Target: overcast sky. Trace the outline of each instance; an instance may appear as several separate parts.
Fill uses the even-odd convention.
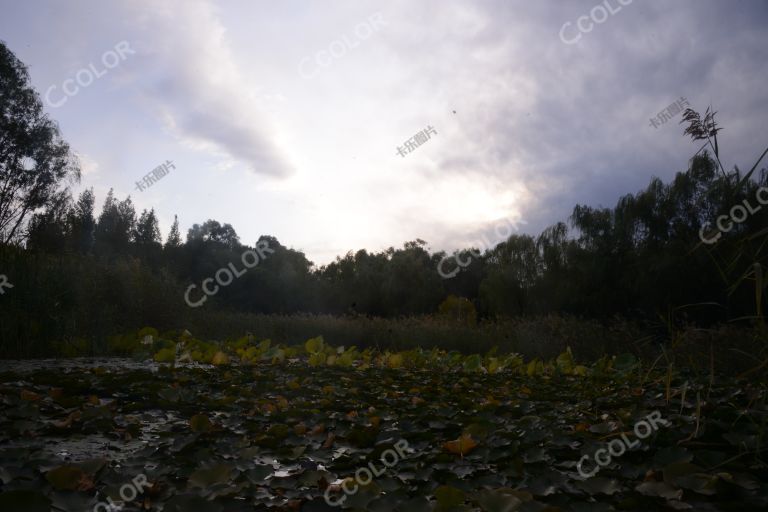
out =
[[[723,0],[487,1],[216,1],[204,0],[122,1],[0,1],[0,38],[28,66],[34,87],[48,100],[46,108],[81,159],[84,175],[75,192],[93,186],[99,207],[110,187],[120,199],[130,194],[138,210],[155,208],[165,237],[176,213],[183,231],[210,218],[233,224],[243,243],[252,244],[263,234],[275,235],[283,244],[303,251],[318,265],[356,249],[379,250],[421,237],[434,250],[486,245],[478,234],[509,231],[505,218],[524,232],[535,234],[548,225],[567,218],[576,203],[612,207],[621,195],[642,189],[654,175],[669,180],[700,146],[683,136],[679,116],[654,128],[650,119],[682,97],[701,112],[711,103],[719,113],[723,164],[749,168],[768,144],[768,3],[764,0]],[[168,159],[176,169],[143,192],[135,183]],[[404,142],[429,126],[435,129],[429,140],[407,153]]]

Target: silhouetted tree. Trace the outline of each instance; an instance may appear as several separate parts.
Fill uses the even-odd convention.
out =
[[[136,221],[135,211],[130,196],[120,203],[116,200],[111,189],[106,199],[96,227],[95,236],[95,245],[99,254],[106,255],[112,255],[117,253],[128,254],[129,245],[133,238]]]
[[[234,229],[230,224],[221,224],[217,221],[209,219],[201,225],[195,224],[188,230],[187,237],[187,242],[198,241],[219,243],[231,249],[237,248],[240,244],[239,238]]]
[[[158,221],[153,208],[148,211],[145,208],[142,212],[136,225],[134,236],[134,240],[137,245],[153,246],[155,245],[159,247],[162,241]]]
[[[69,194],[64,190],[50,197],[48,206],[42,211],[33,215],[29,223],[27,237],[27,249],[47,253],[63,253],[70,248],[71,230],[68,221],[71,200]]]
[[[23,238],[25,223],[39,209],[54,203],[60,204],[61,198],[59,192],[68,180],[74,181],[79,180],[80,170],[75,158],[71,155],[69,147],[61,138],[57,124],[49,119],[44,112],[39,96],[31,87],[27,69],[10,51],[4,43],[0,41],[0,243],[18,242]]]
[[[89,253],[92,251],[95,238],[95,234],[96,222],[94,216],[94,209],[95,197],[92,187],[81,193],[77,202],[71,210],[69,219],[73,249],[81,253]]]
[[[165,244],[165,249],[171,248],[175,248],[180,247],[182,243],[179,228],[178,219],[177,215],[174,215],[174,221],[172,225]]]

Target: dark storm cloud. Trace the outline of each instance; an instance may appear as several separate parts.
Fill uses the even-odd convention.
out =
[[[570,2],[566,9],[550,3],[481,3],[484,12],[503,22],[490,24],[468,43],[494,49],[506,60],[491,64],[488,75],[477,74],[475,79],[512,84],[519,80],[532,82],[531,86],[514,91],[500,87],[486,98],[469,95],[463,109],[464,133],[472,140],[473,154],[467,155],[464,147],[458,147],[440,161],[441,172],[474,173],[481,180],[492,174],[512,182],[522,181],[535,198],[525,208],[531,232],[568,215],[574,204],[613,206],[620,195],[642,189],[654,174],[666,179],[685,168],[685,162],[699,146],[684,138],[679,116],[654,130],[648,119],[684,95],[695,109],[703,111],[710,103],[719,110],[724,127],[723,146],[736,164],[745,165],[766,146],[766,137],[755,129],[768,113],[764,63],[768,61],[765,27],[768,10],[766,2],[633,2],[585,34],[576,45],[564,44],[558,34],[563,24],[589,12],[598,2]]]

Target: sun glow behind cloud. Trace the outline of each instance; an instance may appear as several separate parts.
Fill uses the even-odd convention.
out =
[[[666,178],[684,168],[693,149],[673,126],[649,129],[648,117],[682,95],[698,108],[713,102],[724,117],[723,145],[735,155],[754,153],[768,98],[759,64],[767,59],[760,16],[748,16],[716,2],[677,2],[675,6],[637,2],[572,46],[562,44],[557,30],[594,3],[447,0],[415,4],[403,1],[316,4],[289,0],[268,7],[256,2],[193,0],[42,3],[36,6],[0,0],[7,17],[0,18],[0,34],[28,65],[38,91],[60,82],[124,39],[138,52],[62,107],[51,111],[74,150],[87,156],[82,187],[94,186],[99,203],[111,187],[119,198],[131,194],[138,209],[156,208],[165,234],[176,213],[183,229],[210,218],[231,223],[246,243],[268,233],[322,264],[353,249],[379,250],[421,237],[434,249],[458,249],[507,219],[527,222],[522,229],[531,234],[567,217],[575,203],[612,205],[621,194],[640,189],[654,174]],[[387,23],[307,80],[297,70],[302,59],[316,56],[378,12]],[[174,161],[178,169],[156,186],[137,194],[132,184],[165,159]],[[396,154],[396,147],[430,124],[438,134],[404,159]],[[726,36],[743,57],[730,60],[712,49]]]

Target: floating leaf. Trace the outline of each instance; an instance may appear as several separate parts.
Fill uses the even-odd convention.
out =
[[[440,508],[446,510],[465,504],[465,493],[459,489],[448,486],[439,486],[434,492],[435,497]]]
[[[233,470],[233,466],[226,464],[220,464],[212,467],[199,469],[191,474],[189,477],[189,484],[194,487],[207,488],[215,484],[228,483],[232,476]]]
[[[682,497],[683,491],[674,489],[673,487],[663,482],[643,482],[634,488],[640,493],[648,496],[661,497],[671,500],[680,500]]]
[[[518,510],[522,502],[519,498],[509,495],[494,491],[487,490],[481,492],[478,501],[484,512],[512,512]]]
[[[204,432],[208,432],[212,429],[212,425],[209,419],[206,415],[201,414],[197,414],[190,419],[190,427],[193,432],[197,432],[201,433]]]
[[[212,364],[215,365],[224,365],[229,363],[229,356],[225,353],[221,351],[217,351],[212,360]]]
[[[455,440],[446,442],[443,446],[448,452],[458,455],[465,455],[469,453],[479,445],[472,439],[471,434],[464,434]]]
[[[79,467],[70,465],[65,465],[51,470],[46,473],[46,478],[56,490],[87,491],[93,488],[94,484],[90,477]]]
[[[309,339],[305,343],[305,348],[308,353],[312,354],[316,354],[323,350],[324,346],[323,336],[317,336],[319,337]]]
[[[11,512],[49,512],[51,509],[51,502],[45,495],[38,491],[34,490],[13,490],[0,493],[0,510]]]

